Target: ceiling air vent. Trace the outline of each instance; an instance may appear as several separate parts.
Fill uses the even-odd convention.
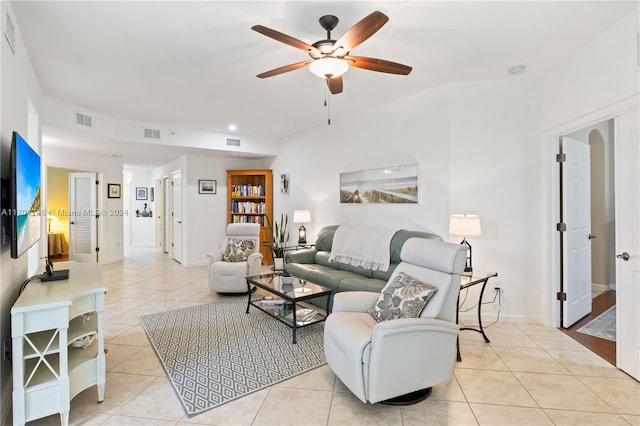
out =
[[[85,115],[80,113],[76,113],[76,124],[81,126],[88,127],[92,127],[92,120],[91,116]]]
[[[161,130],[157,129],[144,128],[143,131],[143,138],[146,139],[160,139],[160,131]]]
[[[235,146],[239,147],[241,143],[240,139],[236,139],[228,138],[226,140],[226,144],[229,146]]]

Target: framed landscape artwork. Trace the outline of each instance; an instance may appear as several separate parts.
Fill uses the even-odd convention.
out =
[[[340,174],[340,203],[418,203],[419,182],[418,177],[418,168],[417,164],[347,172]]]
[[[198,193],[201,194],[216,194],[217,190],[217,184],[216,180],[199,180],[198,183]]]

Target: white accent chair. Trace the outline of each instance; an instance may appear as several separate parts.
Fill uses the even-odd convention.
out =
[[[333,310],[326,320],[324,334],[324,348],[328,365],[349,390],[363,402],[374,403],[406,404],[421,401],[430,395],[431,387],[451,380],[456,360],[456,352],[459,327],[453,322],[460,285],[460,275],[465,268],[467,246],[430,239],[410,238],[404,245],[401,252],[401,262],[390,278],[390,283],[401,271],[421,281],[438,287],[437,291],[427,304],[419,318],[403,318],[378,322],[368,312],[375,304],[380,293],[356,291],[341,292],[334,295]]]
[[[260,225],[253,223],[232,223],[227,225],[226,236],[219,251],[206,255],[209,263],[209,286],[210,290],[220,293],[246,293],[248,289],[245,277],[259,274],[261,270],[262,260],[262,254],[259,252],[260,246],[259,236],[260,232]],[[231,239],[236,240],[249,240],[254,242],[253,252],[248,257],[246,261],[232,262],[223,260],[224,254]]]

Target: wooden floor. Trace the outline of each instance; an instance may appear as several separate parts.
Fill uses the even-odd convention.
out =
[[[592,312],[580,320],[570,327],[566,329],[561,328],[562,331],[613,365],[616,365],[616,343],[612,341],[577,332],[578,329],[608,309],[616,303],[616,295],[615,291],[606,291],[593,299],[592,306]]]

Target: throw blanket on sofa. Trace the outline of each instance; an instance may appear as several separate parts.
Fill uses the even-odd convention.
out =
[[[390,260],[390,242],[397,230],[391,230],[356,226],[352,225],[340,225],[336,230],[329,259],[330,262],[338,262],[357,266],[376,271],[385,271],[389,268]]]

